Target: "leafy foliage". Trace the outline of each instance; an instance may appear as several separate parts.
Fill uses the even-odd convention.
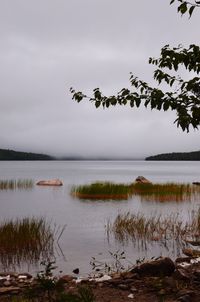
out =
[[[130,105],[131,108],[135,107],[138,108],[143,103],[145,107],[149,107],[152,109],[162,110],[166,111],[170,109],[176,111],[177,115],[176,124],[182,128],[183,131],[189,131],[189,127],[197,128],[200,124],[200,79],[197,75],[189,80],[185,81],[178,75],[176,73],[180,67],[183,67],[190,72],[192,71],[198,75],[200,71],[200,50],[199,46],[191,45],[186,49],[181,45],[175,48],[170,48],[168,44],[161,49],[160,57],[157,59],[149,58],[149,63],[158,66],[154,72],[154,79],[158,84],[165,83],[170,87],[170,91],[163,91],[157,87],[153,88],[144,81],[140,80],[131,73],[130,82],[134,90],[132,92],[130,89],[124,88],[115,96],[104,96],[98,87],[93,90],[93,96],[89,97],[89,101],[95,103],[96,108],[101,107],[106,108],[117,105]],[[73,95],[73,99],[79,102],[88,97],[81,92],[77,92],[71,87],[71,92]],[[176,72],[174,74],[168,73],[165,69]]]
[[[165,45],[161,50],[159,59],[149,58],[149,63],[156,66],[153,76],[157,83],[157,87],[152,87],[132,74],[130,77],[130,82],[132,90],[125,88],[121,89],[116,95],[106,96],[101,92],[99,88],[94,88],[92,96],[88,96],[81,92],[70,88],[74,100],[78,102],[86,99],[95,104],[96,108],[102,107],[106,108],[117,105],[130,105],[131,108],[135,107],[138,108],[141,104],[152,109],[168,111],[166,110],[172,110],[176,111],[177,119],[173,122],[184,131],[189,132],[190,126],[197,130],[200,124],[200,79],[198,76],[200,72],[200,47],[191,43],[188,48],[184,48],[182,45],[172,48],[168,45]],[[178,11],[182,14],[188,12],[190,17],[196,7],[200,7],[200,1],[191,2],[180,0],[171,0],[170,4],[178,1]],[[176,74],[181,67],[195,75],[192,79],[185,80]],[[169,89],[165,90],[159,89],[158,86],[163,83],[168,85]]]
[[[193,0],[192,2],[181,0],[171,0],[170,3],[170,5],[176,2],[177,4],[178,2],[178,6],[177,10],[179,14],[180,12],[182,15],[186,13],[188,13],[190,17],[191,17],[195,8],[200,7],[200,1]]]

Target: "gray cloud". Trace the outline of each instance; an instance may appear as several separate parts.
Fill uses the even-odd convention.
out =
[[[191,43],[198,43],[199,12],[197,11],[191,19],[177,15],[175,7],[171,7],[168,0],[163,1],[103,0],[28,0],[0,0],[0,34],[1,38],[0,57],[0,79],[1,83],[0,92],[0,147],[62,155],[75,154],[94,156],[120,156],[139,157],[159,152],[186,151],[199,149],[199,131],[192,131],[188,134],[184,133],[173,124],[175,117],[173,112],[156,112],[144,109],[134,110],[124,107],[119,107],[106,110],[97,110],[87,102],[78,104],[72,101],[69,89],[72,86],[90,94],[94,87],[101,87],[105,93],[114,93],[128,85],[129,71],[152,83],[152,67],[148,65],[148,56],[158,56],[160,48],[166,44],[176,45],[180,43],[187,45]]]

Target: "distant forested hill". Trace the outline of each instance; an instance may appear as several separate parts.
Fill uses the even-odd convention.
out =
[[[48,155],[43,154],[29,153],[25,152],[21,152],[10,150],[0,149],[0,159],[1,161],[6,160],[53,160],[54,158]]]
[[[156,161],[154,160],[173,161],[200,161],[200,151],[193,151],[195,152],[179,153],[170,153],[160,154],[153,156],[148,157],[144,160],[149,160]]]

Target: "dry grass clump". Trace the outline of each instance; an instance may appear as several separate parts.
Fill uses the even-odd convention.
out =
[[[10,179],[12,180],[0,180],[0,190],[7,190],[24,189],[31,189],[34,185],[34,184],[33,180],[29,179],[24,179],[14,180]]]
[[[200,236],[200,209],[196,212],[192,212],[190,216],[189,221],[185,223],[180,218],[178,214],[172,214],[169,216],[164,218],[160,215],[155,215],[150,217],[146,217],[142,214],[138,213],[136,214],[132,214],[128,212],[124,214],[119,214],[116,218],[112,224],[109,220],[106,226],[106,230],[108,235],[113,233],[116,239],[122,242],[130,239],[134,241],[141,241],[145,242],[158,241],[166,242],[168,240],[172,240],[178,242],[190,240],[199,240]]]
[[[18,265],[22,262],[35,263],[44,257],[47,258],[53,254],[54,232],[51,228],[50,224],[43,218],[36,218],[27,218],[12,220],[1,222],[0,227],[0,261],[3,267],[7,268],[8,267]]]
[[[134,195],[140,196],[141,200],[154,201],[164,202],[167,201],[177,201],[175,202],[184,201],[190,201],[198,196],[200,196],[200,187],[189,184],[168,183],[164,184],[147,184],[135,183],[131,185],[132,193]]]
[[[98,182],[87,185],[77,186],[72,187],[71,194],[81,199],[122,199],[120,200],[127,199],[130,195],[130,185],[122,184],[116,184],[109,182]]]

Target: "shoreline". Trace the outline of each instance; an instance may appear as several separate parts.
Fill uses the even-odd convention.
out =
[[[128,301],[151,302],[161,301],[170,302],[181,301],[196,302],[200,301],[200,258],[192,257],[177,258],[175,262],[167,257],[145,262],[136,266],[129,271],[117,272],[107,275],[100,272],[97,277],[91,278],[83,278],[70,275],[53,276],[50,268],[50,271],[34,277],[29,274],[24,274],[10,273],[8,276],[6,273],[0,274],[0,300],[3,302],[12,301],[12,297],[17,297],[18,301],[22,301],[26,292],[31,289],[36,295],[35,300],[24,300],[27,301],[40,301],[36,299],[43,294],[44,294],[43,300],[39,300],[44,302],[51,301],[59,301],[54,299],[56,299],[57,291],[56,287],[58,284],[66,295],[78,295],[80,288],[87,289],[93,295],[95,300],[90,300],[96,302],[123,302]],[[47,288],[42,287],[44,283],[40,281],[46,280],[56,286],[51,290],[52,300],[49,300],[47,294]]]

